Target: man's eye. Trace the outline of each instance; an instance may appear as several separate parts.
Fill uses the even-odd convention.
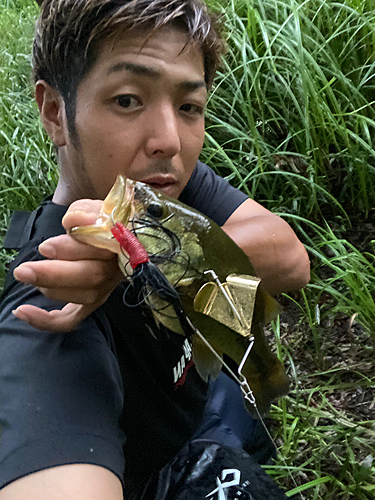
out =
[[[132,109],[140,106],[139,100],[134,97],[135,96],[129,95],[118,95],[120,96],[116,96],[116,101],[120,107],[127,109]]]
[[[196,105],[191,103],[186,103],[188,104],[185,104],[180,107],[181,111],[182,111],[191,115],[198,114],[203,114],[204,110],[205,109],[201,106]]]

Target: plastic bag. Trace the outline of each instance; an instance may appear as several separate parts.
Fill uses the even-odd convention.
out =
[[[143,500],[195,500],[199,499],[216,500],[265,500],[269,499],[276,500],[286,500],[287,498],[272,479],[251,456],[242,450],[224,446],[216,442],[204,439],[197,439],[188,442],[171,461],[148,481],[147,485],[138,499]]]

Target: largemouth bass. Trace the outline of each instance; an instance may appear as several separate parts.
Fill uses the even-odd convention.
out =
[[[146,249],[150,259],[159,269],[178,293],[180,301],[189,320],[218,354],[219,360],[195,332],[191,337],[194,361],[198,372],[206,381],[209,377],[216,378],[222,367],[221,358],[226,355],[239,365],[248,351],[248,356],[241,370],[255,397],[257,409],[260,414],[267,413],[271,401],[288,392],[288,380],[282,364],[272,352],[263,332],[263,326],[280,312],[276,302],[262,287],[247,256],[217,224],[199,212],[155,190],[148,185],[118,176],[115,184],[103,203],[101,211],[95,225],[72,228],[71,235],[76,239],[98,247],[109,249],[119,255],[119,264],[125,276],[131,280],[132,270],[129,266],[129,255],[114,236],[114,226],[119,223],[131,231]],[[153,313],[155,319],[174,332],[186,334],[174,307],[148,287],[137,294],[137,300],[142,302],[145,298]],[[247,407],[252,416],[257,414],[253,405],[248,402]]]

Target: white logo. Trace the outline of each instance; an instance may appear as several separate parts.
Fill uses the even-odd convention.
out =
[[[173,369],[174,384],[176,384],[179,380],[183,376],[185,369],[192,357],[192,348],[188,340],[189,339],[185,339],[183,346],[183,355],[182,355],[180,360],[177,364]]]
[[[240,485],[241,473],[238,469],[224,469],[221,474],[221,478],[216,478],[217,488],[215,489],[206,496],[206,498],[211,497],[216,493],[218,493],[217,500],[227,500],[227,490],[231,487]],[[233,478],[226,482],[225,481],[229,475]]]

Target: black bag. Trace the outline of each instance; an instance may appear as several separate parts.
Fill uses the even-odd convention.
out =
[[[251,456],[243,450],[228,447],[206,439],[197,439],[188,442],[174,458],[162,469],[149,480],[141,495],[136,499],[143,500],[232,500],[236,499],[243,500],[286,500],[287,498],[272,479]]]

